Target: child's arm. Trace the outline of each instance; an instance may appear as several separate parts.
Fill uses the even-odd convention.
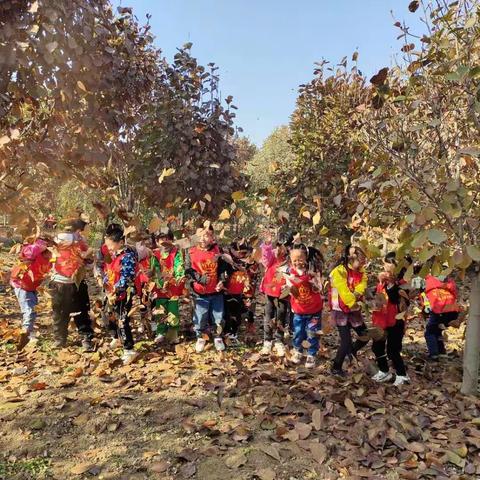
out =
[[[364,295],[368,285],[368,279],[365,271],[363,271],[362,274],[362,279],[360,283],[356,285],[354,290],[354,294],[358,294],[355,296],[360,296],[360,297]]]
[[[273,252],[273,247],[271,243],[262,243],[260,247],[261,247],[262,254],[261,261],[262,265],[267,269],[268,268],[273,264],[275,260],[275,256]]]

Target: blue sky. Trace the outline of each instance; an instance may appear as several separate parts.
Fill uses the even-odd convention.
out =
[[[408,0],[122,0],[114,0],[115,5],[131,6],[141,22],[149,12],[152,16],[151,23],[156,43],[168,59],[172,59],[177,47],[193,41],[193,53],[203,65],[213,61],[220,67],[222,97],[234,95],[234,103],[238,106],[237,123],[251,140],[260,145],[275,127],[287,123],[294,108],[298,85],[307,82],[312,78],[314,62],[324,58],[335,63],[359,49],[358,67],[368,76],[385,66],[389,66],[402,44],[397,40],[398,30],[393,24],[392,10],[396,20],[404,20],[417,32],[422,30],[417,13],[413,14],[408,11]]]

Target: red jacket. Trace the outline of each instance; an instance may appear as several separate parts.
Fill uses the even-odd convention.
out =
[[[276,270],[280,267],[285,265],[285,261],[281,261],[275,260],[266,270],[262,281],[260,289],[264,294],[277,298],[281,297],[281,292],[286,283],[285,277]]]
[[[84,252],[88,251],[88,245],[82,240],[78,240],[68,245],[58,245],[57,249],[58,253],[54,267],[56,273],[65,277],[72,278],[83,265],[85,262],[81,255]]]
[[[295,278],[291,281],[293,285],[299,292],[295,295],[291,292],[290,299],[291,308],[294,313],[302,315],[308,315],[320,313],[323,308],[323,299],[321,293],[315,289],[313,282],[312,284],[313,277],[307,272],[301,274],[291,267],[290,273]]]
[[[452,312],[459,312],[460,308],[457,302],[457,297],[458,297],[456,284],[454,280],[450,278],[443,282],[439,279],[429,274],[426,279],[425,293],[430,304],[431,311],[437,314]]]
[[[10,281],[12,286],[28,291],[36,291],[51,269],[51,252],[47,250],[41,250],[36,243],[23,247],[19,257],[19,263],[12,268]]]
[[[217,293],[216,288],[219,281],[218,266],[218,262],[216,257],[220,254],[220,250],[217,245],[209,250],[200,249],[199,247],[192,247],[189,252],[191,267],[201,275],[206,275],[208,279],[205,285],[195,282],[193,284],[193,289],[195,293],[202,295]]]
[[[372,312],[372,323],[377,326],[383,329],[394,326],[397,322],[396,315],[399,313],[398,306],[390,301],[388,297],[384,283],[381,282],[377,284],[376,290],[377,294],[381,294],[385,296],[385,302],[380,310],[376,310]]]

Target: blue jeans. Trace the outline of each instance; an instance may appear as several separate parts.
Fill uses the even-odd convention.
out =
[[[224,311],[224,296],[220,292],[219,294],[207,295],[197,295],[195,298],[195,306],[193,318],[194,328],[197,338],[199,338],[207,331],[209,320],[211,317],[216,326],[215,336],[220,337],[223,329]]]
[[[451,312],[438,314],[431,312],[426,325],[425,332],[425,337],[428,350],[429,356],[435,356],[446,353],[442,332],[440,325],[448,326],[450,322],[458,318],[458,312]]]
[[[36,318],[36,314],[35,309],[38,303],[38,299],[37,292],[33,291],[27,291],[17,287],[15,287],[14,290],[16,296],[23,316],[22,327],[30,334],[33,330]]]
[[[314,314],[294,314],[293,319],[293,345],[296,350],[303,353],[303,347],[302,343],[306,340],[309,344],[307,351],[308,355],[316,355],[319,349],[319,338],[317,334],[321,329],[321,312]]]

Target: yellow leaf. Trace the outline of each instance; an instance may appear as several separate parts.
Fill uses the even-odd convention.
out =
[[[207,193],[207,194],[204,195],[204,198],[209,202],[213,201],[212,200],[211,195]]]
[[[39,4],[38,6],[38,1],[34,1],[30,7],[29,10],[30,13],[36,13],[38,10]]]
[[[159,183],[161,184],[165,178],[170,176],[174,174],[176,170],[173,168],[167,168],[169,169],[164,168],[159,178]]]
[[[11,140],[7,135],[3,135],[5,136],[0,137],[0,146],[2,146],[8,144]]]
[[[302,212],[302,216],[306,218],[311,219],[311,213],[308,211],[306,210]]]
[[[326,235],[329,231],[329,229],[325,226],[323,226],[320,231],[319,234],[322,235]]]
[[[321,220],[321,217],[320,212],[316,212],[312,219],[313,225],[315,226],[319,224]]]
[[[88,92],[84,84],[84,83],[79,80],[77,82],[77,86],[78,88],[86,93],[88,93]]]
[[[219,220],[226,220],[230,218],[230,211],[229,213],[228,209],[223,209],[219,216]]]
[[[234,201],[240,201],[244,199],[245,199],[245,192],[241,191],[235,191],[237,192],[233,192],[231,196]]]
[[[162,224],[162,223],[161,219],[157,216],[156,216],[154,217],[153,217],[148,226],[148,230],[150,233],[157,232],[160,228]]]

